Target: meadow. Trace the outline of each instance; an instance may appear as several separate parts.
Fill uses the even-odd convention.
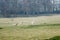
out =
[[[49,39],[55,36],[60,36],[60,15],[53,15],[51,16],[43,16],[33,17],[29,17],[25,18],[27,17],[23,18],[0,18],[0,40],[51,40]],[[16,24],[17,24],[17,25],[16,26]],[[58,40],[58,39],[57,38],[57,40]]]

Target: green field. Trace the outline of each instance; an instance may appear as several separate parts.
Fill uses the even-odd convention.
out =
[[[60,34],[60,25],[56,24],[56,25],[49,24],[51,25],[36,25],[24,26],[17,26],[5,27],[0,27],[1,28],[0,31],[0,40],[41,40],[48,39],[55,36],[59,36]]]
[[[11,20],[12,18],[1,18],[0,21],[0,40],[48,40],[48,39],[53,37],[56,36],[60,36],[60,16],[41,16],[43,17],[39,17],[27,18],[13,18],[13,21]],[[18,23],[19,24],[22,20],[23,23],[19,25],[13,25],[11,24]],[[29,23],[32,22],[32,19],[34,18],[35,22],[34,24]],[[60,39],[56,39],[59,40],[60,40]],[[26,22],[27,21],[29,22]],[[24,24],[25,24],[25,25],[24,26]],[[29,25],[26,25],[27,24]]]

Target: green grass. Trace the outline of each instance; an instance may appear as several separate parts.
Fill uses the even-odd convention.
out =
[[[34,28],[32,29],[37,28],[47,28],[45,27],[50,28],[58,28],[59,26],[60,29],[60,24],[43,24],[41,25],[31,25],[23,27],[19,27],[21,28],[25,28],[25,29],[29,28],[27,29]],[[57,25],[58,27],[56,27]]]
[[[23,26],[7,26],[3,27],[5,26],[2,27],[1,25],[0,30],[0,40],[53,40],[52,37],[56,38],[53,36],[59,36],[60,34],[60,24],[45,24],[43,25],[35,25]],[[59,38],[55,39],[57,40]]]
[[[60,37],[55,37],[55,36],[60,36],[60,15],[55,15],[55,16],[39,16],[39,17],[30,17],[30,18],[27,18],[27,17],[26,18],[0,18],[0,40],[60,40]],[[14,25],[15,24],[18,23],[18,26]],[[34,22],[34,24],[32,24],[32,21]],[[12,21],[12,19],[14,20]],[[19,25],[21,25],[20,27]],[[24,26],[22,26],[23,24]],[[22,23],[20,24],[20,23]],[[37,24],[37,25],[36,25]]]
[[[47,40],[60,40],[60,36],[55,36],[49,39]]]

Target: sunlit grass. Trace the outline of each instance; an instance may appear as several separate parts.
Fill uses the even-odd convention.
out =
[[[0,40],[45,40],[46,38],[46,40],[57,35],[57,36],[60,35],[60,25],[58,24],[54,25],[56,24],[51,24],[49,25],[36,25],[24,26],[11,26],[7,27],[9,26],[4,27],[0,27],[3,29],[0,29]]]
[[[24,18],[13,18],[13,20],[12,22],[12,18],[4,18],[6,19],[2,18],[0,20],[0,40],[52,40],[50,38],[54,37],[55,36],[60,36],[60,16],[41,16],[43,17],[38,17]],[[33,22],[31,21],[34,21],[34,24],[30,24]],[[18,23],[18,25],[12,25],[15,24]],[[35,20],[33,20],[33,19],[34,19]],[[5,25],[5,23],[6,23],[6,24]],[[20,24],[21,23],[23,24]],[[26,24],[28,25],[25,25]]]

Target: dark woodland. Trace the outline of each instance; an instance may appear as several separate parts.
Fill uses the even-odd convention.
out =
[[[14,17],[27,16],[34,16],[44,14],[59,14],[60,12],[60,0],[0,0],[0,17]]]

